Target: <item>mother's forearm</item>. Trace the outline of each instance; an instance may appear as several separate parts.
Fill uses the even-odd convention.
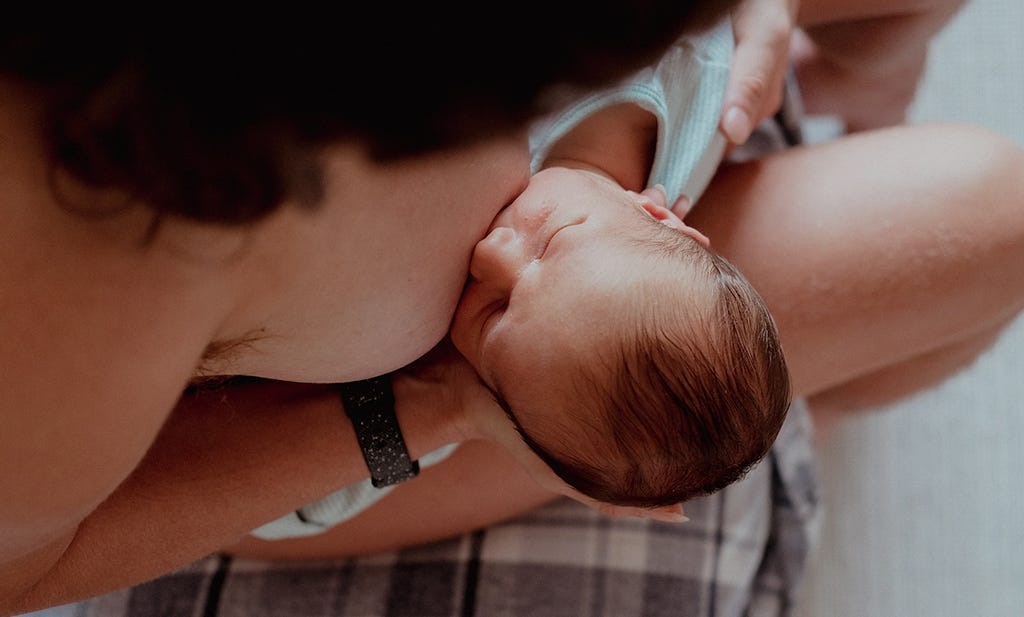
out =
[[[11,605],[10,595],[0,600],[1,613],[19,613],[78,600],[149,580],[185,565],[237,540],[254,528],[342,487],[366,478],[369,474],[335,388],[255,380],[185,395],[137,469],[94,512],[81,522],[65,550],[25,597]],[[413,414],[399,416],[412,457],[418,457],[445,443],[445,431],[433,419]]]

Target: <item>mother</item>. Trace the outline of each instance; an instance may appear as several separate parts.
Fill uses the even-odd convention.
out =
[[[0,314],[0,614],[16,613],[92,595],[151,578],[211,552],[306,502],[367,475],[335,388],[324,384],[361,379],[400,368],[428,352],[444,335],[466,277],[471,250],[496,214],[529,180],[525,123],[540,114],[560,83],[583,88],[606,83],[650,62],[688,25],[697,26],[722,3],[672,1],[587,7],[585,26],[576,3],[518,3],[514,13],[467,29],[464,16],[432,6],[426,14],[365,10],[358,20],[312,22],[278,14],[256,26],[168,28],[166,23],[105,31],[48,24],[0,33],[0,287],[3,305]],[[442,414],[416,414],[416,410],[451,409],[445,384],[418,382],[399,389],[401,421],[415,455],[461,437]],[[211,397],[195,384],[214,374],[258,378],[222,387]]]

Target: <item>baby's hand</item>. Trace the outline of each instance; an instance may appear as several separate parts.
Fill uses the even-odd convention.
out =
[[[783,89],[789,58],[789,48],[800,0],[742,0],[732,12],[733,27],[736,44],[720,125],[722,131],[733,146],[745,143],[755,127],[763,120],[774,115],[781,105]]]

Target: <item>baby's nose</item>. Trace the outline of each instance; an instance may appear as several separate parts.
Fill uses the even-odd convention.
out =
[[[490,231],[484,239],[477,243],[472,256],[470,267],[470,273],[480,284],[509,294],[517,281],[522,270],[532,259],[527,255],[521,239],[513,229],[508,227],[497,227]]]

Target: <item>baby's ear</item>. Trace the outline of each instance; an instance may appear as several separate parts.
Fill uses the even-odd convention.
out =
[[[648,509],[645,517],[650,519],[657,520],[664,522],[677,523],[688,522],[689,520],[684,513],[682,503],[670,506],[665,506],[657,508]]]
[[[654,203],[654,201],[646,199],[638,205],[650,216],[656,220],[669,227],[675,229],[682,230],[686,227],[682,220],[671,210],[665,206]]]
[[[688,518],[684,515],[682,504],[652,508],[646,508],[631,506],[621,506],[602,503],[591,503],[590,505],[607,516],[619,518],[635,517],[674,523],[688,522]]]

